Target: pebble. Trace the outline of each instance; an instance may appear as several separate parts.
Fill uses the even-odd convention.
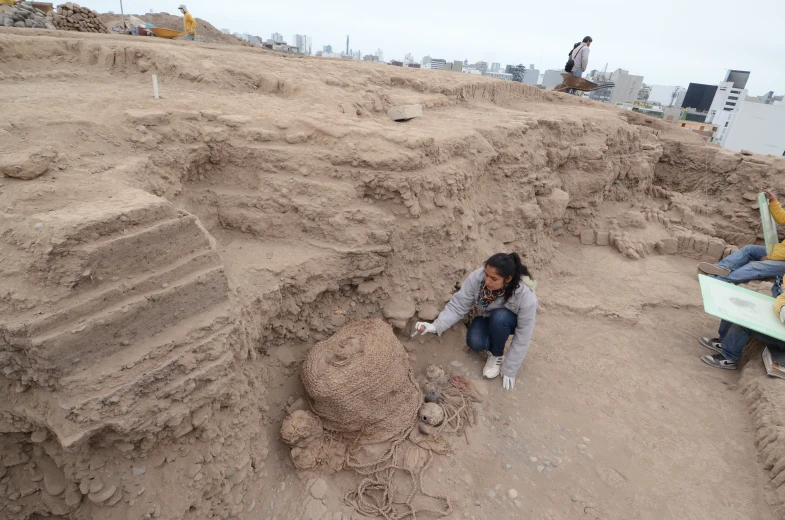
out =
[[[490,500],[494,500],[496,496],[495,492],[493,491],[489,491],[487,494],[487,495]]]
[[[498,491],[501,489],[501,485],[499,484],[498,483],[495,487],[495,490]]]
[[[37,230],[41,230],[39,229],[43,228],[43,223],[39,223],[41,222],[34,224],[34,229]]]
[[[551,462],[552,466],[554,467],[558,467],[563,463],[563,459],[562,459],[559,457],[555,457]]]
[[[104,489],[104,484],[101,480],[97,479],[90,484],[89,491],[89,493],[93,493],[94,494],[99,492]]]
[[[538,462],[538,458],[536,457],[531,457],[529,458],[530,462],[534,463]]]
[[[583,442],[588,444],[590,441],[590,439],[585,437],[583,437],[582,440]]]
[[[120,221],[122,222],[126,222],[128,221],[128,217],[124,215],[121,215],[119,218]]]
[[[43,442],[47,439],[48,435],[48,431],[44,429],[40,429],[42,430],[37,430],[31,434],[31,441],[35,443],[39,443]]]
[[[584,444],[578,444],[577,447],[577,449],[583,451],[587,449],[587,446]]]
[[[507,464],[506,463],[505,468],[509,470],[512,467],[511,464]]]
[[[456,360],[451,362],[451,366],[456,367],[461,367],[462,365],[462,363]]]
[[[580,502],[580,498],[576,496],[572,496],[571,498],[572,502],[576,503]]]
[[[588,453],[590,454],[587,454],[587,457],[592,461],[596,460],[595,459],[595,458],[592,454]]]
[[[512,489],[508,490],[508,497],[512,500],[516,499],[518,497],[518,493],[515,489]]]
[[[479,507],[481,506],[481,502],[478,500],[479,501],[475,501],[475,506]]]
[[[537,470],[539,472],[543,472],[545,468],[545,466],[543,465],[538,465]]]
[[[132,471],[132,473],[134,477],[138,477],[144,475],[146,472],[146,468],[147,467],[144,466],[140,467],[134,467]]]
[[[520,501],[516,500],[514,500],[514,504],[517,508],[521,508],[522,507],[522,503]]]
[[[313,484],[310,489],[310,493],[314,498],[319,499],[323,499],[327,492],[327,486],[326,482],[322,479],[318,479]]]

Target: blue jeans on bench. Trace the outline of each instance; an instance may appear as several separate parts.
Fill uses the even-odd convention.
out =
[[[744,347],[751,338],[757,339],[766,345],[785,350],[785,342],[768,336],[756,331],[722,320],[719,329],[719,338],[722,343],[722,353],[725,358],[731,361],[737,362],[740,360],[742,353]]]
[[[467,343],[472,350],[479,351],[483,351],[488,350],[493,356],[500,357],[504,355],[504,350],[508,337],[514,333],[517,326],[517,315],[508,309],[504,308],[492,310],[489,317],[475,317],[471,323],[467,335]]]
[[[716,264],[719,267],[727,269],[731,271],[727,277],[714,276],[714,278],[733,284],[737,284],[753,280],[773,279],[785,275],[785,261],[776,261],[772,260],[760,261],[767,254],[765,246],[753,245],[748,245],[738,250]]]

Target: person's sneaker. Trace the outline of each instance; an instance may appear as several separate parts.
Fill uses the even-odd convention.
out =
[[[490,379],[498,377],[500,373],[504,358],[503,356],[497,357],[489,354],[483,371],[483,377]]]
[[[736,370],[738,367],[738,362],[731,361],[726,359],[720,352],[719,354],[701,356],[701,360],[705,363],[713,367],[718,368],[730,370]]]
[[[717,338],[701,337],[699,340],[700,344],[705,347],[716,352],[721,353],[722,349],[721,341]]]
[[[710,275],[714,275],[722,277],[727,277],[731,272],[730,270],[715,265],[708,262],[701,262],[698,266],[699,271],[705,274]]]

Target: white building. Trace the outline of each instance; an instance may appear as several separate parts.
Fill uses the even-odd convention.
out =
[[[431,58],[427,65],[423,68],[427,68],[435,70],[443,70],[446,64],[446,60],[443,59]]]
[[[461,72],[465,74],[478,75],[482,75],[482,71],[472,66],[462,66]]]
[[[510,73],[499,72],[495,72],[489,71],[490,72],[486,72],[485,76],[497,79],[499,79],[507,81],[512,81],[514,76]]]
[[[683,101],[686,94],[686,88],[678,86],[653,85],[651,88],[647,101],[651,104],[658,104],[665,107],[672,106],[681,107]]]
[[[383,52],[381,48],[378,48],[376,54],[375,54],[378,58],[379,62],[384,62],[384,56]]]
[[[540,75],[540,71],[536,69],[531,64],[530,68],[526,69],[523,75],[523,79],[522,83],[529,85],[536,86],[538,83]]]
[[[616,84],[613,88],[608,102],[613,105],[620,103],[632,103],[637,100],[638,95],[643,83],[644,76],[630,75],[628,71],[621,69],[617,69],[611,76],[611,81]]]
[[[751,102],[743,102],[735,111],[727,127],[723,128],[725,132],[721,144],[725,148],[737,152],[743,149],[762,154],[781,156],[785,155],[785,104],[767,104]]]
[[[405,67],[406,65],[407,67],[415,62],[415,60],[412,54],[410,53],[406,53],[403,62]]]
[[[495,62],[491,64],[490,72],[499,72],[501,68],[501,64],[496,62]]]
[[[565,71],[561,70],[546,70],[544,73],[541,85],[547,89],[551,90],[555,87],[563,82],[562,74]]]
[[[278,33],[273,33],[271,36],[271,40],[276,43],[284,43],[285,41],[282,35]]]
[[[734,88],[733,82],[723,82],[718,85],[718,88],[706,118],[706,123],[711,123],[717,126],[717,130],[713,136],[712,141],[724,146],[727,131],[747,95],[747,89]]]
[[[310,36],[304,35],[295,34],[292,39],[291,45],[299,49],[302,54],[311,55],[311,50],[312,40]]]

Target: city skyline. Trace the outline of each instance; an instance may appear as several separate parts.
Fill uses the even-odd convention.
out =
[[[313,50],[327,45],[340,50],[346,34],[351,34],[353,49],[383,49],[387,60],[402,60],[408,52],[419,58],[428,55],[452,61],[469,57],[471,61],[507,64],[535,64],[540,71],[562,68],[571,45],[588,34],[594,38],[589,67],[602,70],[607,62],[610,69],[623,68],[644,76],[649,84],[688,86],[689,82],[714,83],[719,72],[730,68],[754,71],[748,88],[751,94],[785,90],[785,69],[771,65],[779,62],[784,47],[775,43],[779,21],[785,17],[785,2],[766,0],[754,9],[740,10],[729,0],[682,2],[663,0],[632,11],[626,2],[607,0],[599,10],[587,3],[570,0],[558,4],[536,5],[502,2],[484,13],[489,18],[526,20],[525,26],[480,23],[472,4],[437,1],[425,4],[403,1],[394,10],[349,0],[337,7],[306,0],[295,6],[276,4],[264,6],[244,0],[236,0],[217,4],[200,0],[187,2],[190,12],[217,27],[229,27],[234,32],[256,34],[266,38],[274,32],[285,34],[307,34],[313,38]],[[140,0],[124,0],[125,13],[146,13],[151,5]],[[89,5],[102,11],[120,11],[117,0],[96,0]],[[177,5],[156,3],[156,9],[175,14]],[[726,15],[732,12],[733,38],[725,30],[729,21]],[[566,16],[573,11],[579,16]]]

